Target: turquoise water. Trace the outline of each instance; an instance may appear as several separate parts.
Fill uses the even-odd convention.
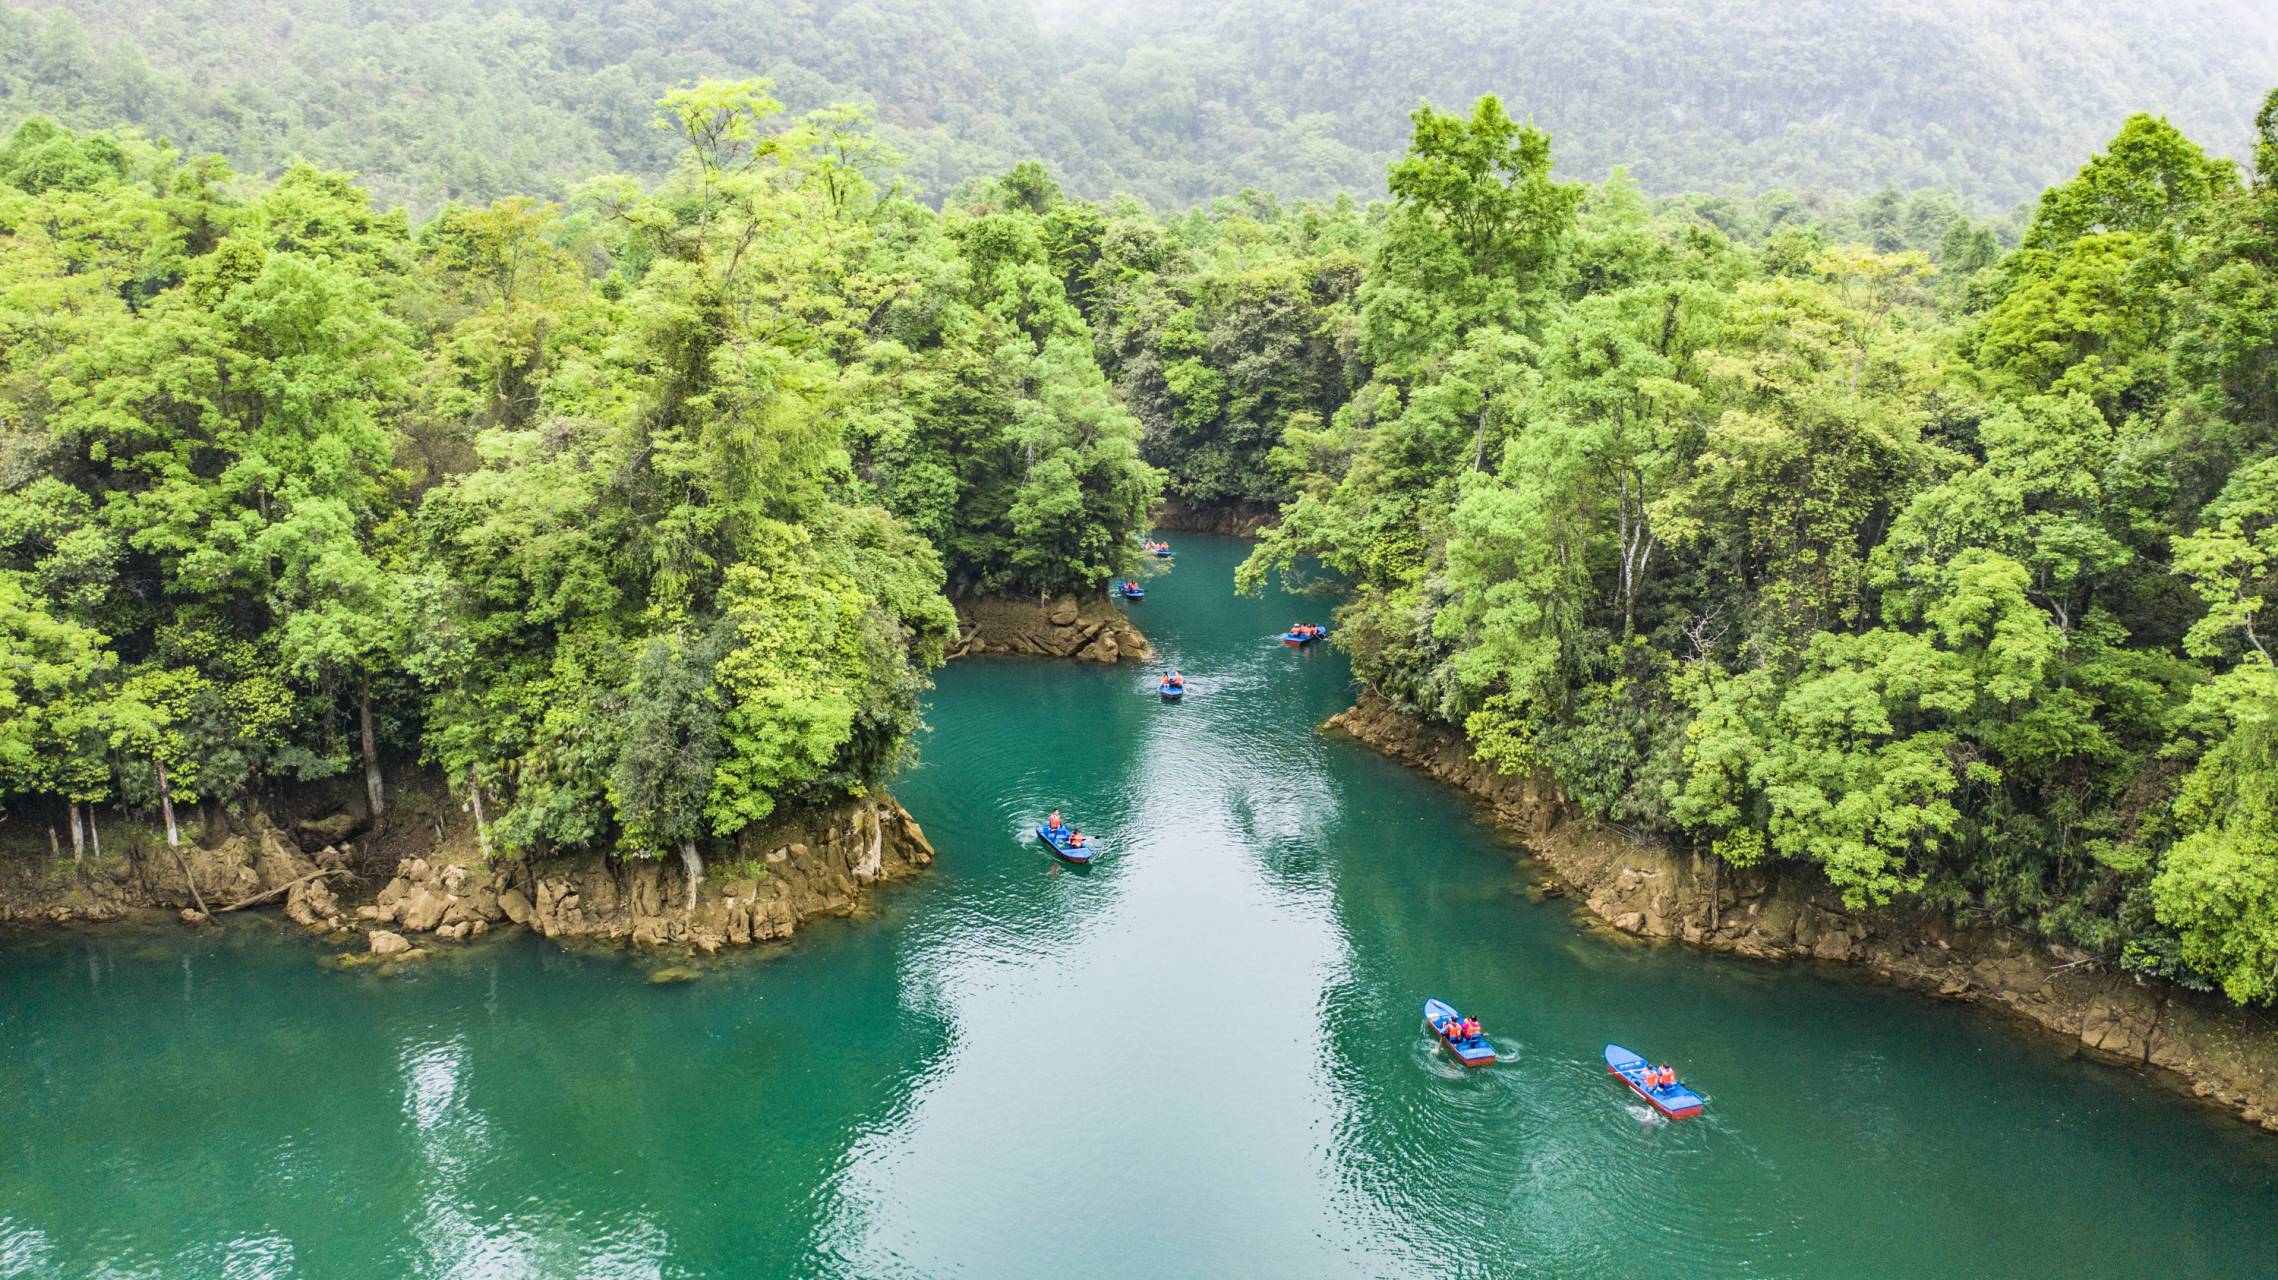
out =
[[[1162,705],[1145,669],[981,660],[942,673],[919,766],[895,788],[943,851],[934,873],[885,893],[870,917],[809,927],[791,947],[729,963],[689,986],[648,986],[642,961],[506,937],[395,980],[319,968],[320,946],[260,919],[214,933],[44,933],[0,939],[0,1276],[1515,1276],[2278,1275],[2278,1141],[1984,1014],[1818,970],[1627,945],[1577,929],[1564,904],[1531,900],[1514,859],[1443,789],[1309,727],[1350,701],[1349,672],[1335,652],[1288,652],[1272,636],[1318,603],[1231,596],[1238,543],[1191,538],[1133,612],[1192,683],[1183,705]],[[1699,1120],[1650,1120],[1599,1065],[1607,1039],[1675,1062],[1710,1101]],[[1434,1054],[1418,1023],[1428,993],[1482,1016],[1508,1060],[1468,1074]],[[1100,838],[1098,864],[1069,871],[1023,833],[1054,804]]]

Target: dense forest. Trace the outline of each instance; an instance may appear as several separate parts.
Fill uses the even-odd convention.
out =
[[[448,211],[415,230],[339,175],[304,166],[248,190],[218,162],[33,120],[0,147],[0,796],[56,804],[80,854],[87,805],[147,811],[176,842],[183,804],[240,805],[294,782],[363,770],[373,811],[384,812],[382,755],[416,755],[442,770],[500,852],[614,843],[633,856],[677,852],[699,872],[701,844],[793,804],[857,793],[893,766],[908,742],[924,677],[955,625],[943,588],[1040,592],[1093,585],[1129,562],[1160,477],[1138,458],[1139,423],[1113,398],[1051,256],[1058,225],[1022,194],[945,215],[877,190],[859,166],[870,140],[829,111],[774,127],[777,105],[757,84],[708,82],[663,100],[683,158],[662,184],[600,183],[574,213],[521,198]]]
[[[898,180],[930,201],[1035,157],[1088,198],[1130,192],[1160,208],[1189,206],[1248,187],[1305,197],[1375,196],[1419,99],[1450,107],[1496,91],[1515,115],[1559,137],[1561,177],[1597,180],[1622,164],[1648,192],[1942,189],[1986,210],[2006,209],[2067,172],[2129,111],[2160,112],[2219,153],[2244,156],[2247,120],[2278,63],[2278,8],[2248,0],[2085,6],[2046,0],[1822,0],[1766,6],[1715,0],[1212,1],[1073,6],[1042,0],[853,0],[809,6],[726,0],[326,0],[143,3],[138,0],[0,0],[0,131],[35,113],[88,129],[131,124],[195,153],[219,152],[241,171],[274,176],[296,158],[356,174],[384,208],[402,202],[416,214],[518,194],[557,197],[594,172],[662,177],[677,153],[649,110],[665,89],[704,77],[769,76],[794,114],[848,100],[868,103],[885,141],[905,157]]]
[[[381,808],[380,757],[420,757],[452,781],[500,851],[600,845],[685,858],[774,810],[872,786],[907,749],[925,676],[953,623],[944,595],[1093,589],[1125,566],[1156,499],[1281,513],[1242,576],[1329,574],[1343,598],[1334,635],[1377,696],[1461,728],[1501,768],[1547,774],[1587,816],[1739,866],[1784,863],[1824,877],[1860,909],[1904,899],[2026,930],[2139,972],[2266,1003],[2278,989],[2278,683],[2259,616],[2278,563],[2278,93],[2252,119],[2252,166],[2216,158],[2166,120],[2138,114],[2010,228],[1949,197],[1649,199],[1624,172],[1588,185],[1557,176],[1550,138],[1487,97],[1461,113],[1418,108],[1384,200],[1282,200],[1250,192],[1176,214],[1073,198],[1034,161],[967,184],[937,212],[905,192],[858,110],[781,111],[763,83],[704,81],[662,99],[679,157],[661,180],[589,179],[565,205],[512,196],[411,224],[343,176],[301,163],[262,183],[139,137],[27,121],[0,148],[0,738],[0,797],[65,813],[76,846],[88,805],[147,813],[173,837],[175,809],[363,769]]]

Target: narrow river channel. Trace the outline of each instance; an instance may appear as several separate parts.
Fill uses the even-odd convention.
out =
[[[1240,543],[1190,537],[1133,612],[1192,687],[1183,705],[1162,704],[1147,669],[976,659],[941,673],[918,765],[894,788],[943,852],[934,873],[886,893],[867,917],[809,927],[790,947],[725,963],[691,985],[649,986],[642,961],[511,937],[458,950],[405,978],[324,970],[319,945],[262,920],[220,930],[0,935],[0,1276],[974,1276],[2269,1276],[2278,1269],[2278,1141],[1986,1014],[1825,971],[1623,944],[1578,928],[1566,903],[1530,897],[1525,867],[1450,792],[1311,727],[1350,701],[1349,669],[1334,651],[1286,651],[1274,635],[1319,602],[1231,594]],[[1608,1039],[1675,1062],[1710,1101],[1698,1120],[1649,1120],[1599,1063]],[[1417,1008],[1434,993],[1483,1018],[1506,1060],[1467,1074],[1431,1050]],[[1099,862],[1078,872],[1053,862],[1025,831],[1054,805],[1099,838]]]

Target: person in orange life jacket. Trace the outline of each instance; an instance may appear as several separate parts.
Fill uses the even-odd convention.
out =
[[[1466,1018],[1463,1022],[1461,1029],[1462,1037],[1467,1040],[1478,1038],[1481,1032],[1481,1026],[1476,1018]]]
[[[1074,829],[1069,838],[1069,846],[1079,848],[1086,844],[1086,838],[1081,829]]]
[[[1062,816],[1056,808],[1049,816],[1047,824],[1047,829],[1052,832],[1057,833],[1062,830],[1063,824]]]

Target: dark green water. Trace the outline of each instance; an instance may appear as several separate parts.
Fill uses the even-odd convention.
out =
[[[1577,929],[1562,904],[1530,901],[1510,856],[1443,790],[1310,727],[1348,701],[1348,672],[1337,654],[1285,652],[1271,636],[1313,605],[1230,596],[1237,544],[1190,538],[1136,612],[1193,683],[1185,705],[1162,706],[1138,670],[981,660],[942,674],[921,767],[895,788],[943,850],[936,873],[887,894],[873,917],[812,927],[792,946],[679,987],[650,987],[638,962],[513,938],[464,950],[399,980],[319,969],[315,945],[258,920],[216,934],[46,934],[0,940],[0,1276],[1436,1276],[2257,1276],[2278,1272],[2278,1141],[1973,1011],[1815,971],[1607,942]],[[1598,1063],[1607,1039],[1676,1061],[1711,1101],[1701,1120],[1648,1121]],[[1483,1017],[1510,1060],[1466,1075],[1430,1052],[1417,1007],[1434,992]],[[1102,837],[1099,865],[1070,873],[1022,835],[1053,804]]]

